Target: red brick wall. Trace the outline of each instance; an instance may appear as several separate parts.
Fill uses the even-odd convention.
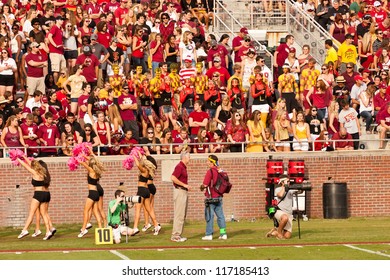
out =
[[[357,151],[359,152],[303,153],[273,154],[274,158],[283,158],[286,165],[290,158],[294,159],[299,158],[304,159],[306,172],[313,186],[312,192],[308,193],[308,206],[307,210],[309,217],[323,218],[322,185],[330,177],[337,182],[347,182],[348,188],[348,206],[349,216],[359,217],[380,215],[385,216],[390,216],[390,192],[388,191],[390,175],[389,169],[390,153],[383,151]],[[265,217],[264,209],[265,199],[264,182],[262,178],[266,176],[266,161],[269,155],[263,154],[227,154],[219,156],[221,166],[227,171],[234,186],[230,194],[226,195],[224,202],[225,215],[229,218],[233,212],[236,219],[247,219]],[[81,223],[83,206],[87,196],[86,171],[81,168],[74,172],[69,171],[66,164],[66,158],[52,158],[47,160],[52,177],[50,214],[54,223]],[[0,159],[0,171],[2,175],[2,181],[0,191],[0,225],[5,226],[21,226],[25,221],[33,192],[31,184],[31,175],[21,167],[13,167],[7,159]],[[105,190],[105,210],[109,200],[113,199],[113,194],[119,182],[123,181],[128,188],[128,194],[136,194],[136,168],[130,171],[125,170],[122,166],[122,157],[106,157],[102,158],[107,169],[102,178],[101,183]],[[206,157],[193,155],[188,168],[189,172],[189,184],[195,188],[190,192],[188,219],[193,220],[204,220],[203,205],[203,194],[198,190],[206,170]],[[161,160],[168,159],[178,159],[178,156],[157,156],[159,167],[155,181],[157,188],[155,206],[157,218],[161,223],[171,222],[173,216],[172,185],[168,182],[161,182]]]

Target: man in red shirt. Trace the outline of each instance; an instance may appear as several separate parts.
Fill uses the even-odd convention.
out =
[[[43,93],[45,90],[45,85],[44,68],[48,66],[47,55],[41,54],[39,50],[40,45],[36,42],[32,42],[30,46],[32,49],[30,53],[24,58],[27,64],[27,77],[26,79],[27,91],[31,97],[37,89],[38,90]]]
[[[290,48],[293,44],[295,40],[294,36],[292,35],[287,35],[285,38],[285,43],[281,43],[277,48],[274,55],[274,67],[278,68],[278,73],[280,76],[283,72],[283,68],[282,67],[284,63],[286,58],[288,57],[290,50]]]
[[[238,56],[238,52],[244,45],[244,37],[247,36],[248,32],[248,30],[246,27],[242,27],[240,30],[240,31],[236,37],[234,39],[233,37],[232,46],[234,53],[234,63],[241,62],[241,58]]]
[[[133,136],[138,142],[139,138],[139,129],[135,115],[138,109],[137,101],[136,100],[134,96],[129,93],[129,87],[126,83],[122,89],[122,93],[118,98],[118,104],[120,108],[120,114],[122,118],[124,124],[123,126],[123,130],[127,131],[128,130],[132,130],[133,134]]]
[[[31,148],[39,146],[38,145],[37,139],[38,141],[38,127],[33,121],[33,116],[30,112],[26,117],[26,122],[21,124],[20,127],[22,131],[23,138],[25,142],[28,146],[27,155],[36,157],[39,154],[39,150],[36,148]]]
[[[229,80],[230,76],[230,75],[226,68],[222,67],[221,66],[221,58],[219,57],[214,57],[213,62],[214,66],[210,68],[209,69],[206,73],[209,79],[212,79],[214,73],[217,72],[220,74],[220,78],[221,86],[226,87],[227,85],[227,81]]]
[[[202,110],[203,101],[197,100],[194,104],[194,111],[189,114],[189,126],[191,129],[191,135],[192,137],[196,137],[198,133],[200,127],[206,127],[208,123],[209,114],[203,111]]]
[[[222,45],[218,44],[216,40],[212,39],[210,43],[211,47],[208,51],[207,57],[207,61],[210,69],[212,66],[212,62],[214,57],[218,57],[217,56],[221,58],[221,66],[225,68],[228,68],[228,52],[226,48]]]
[[[390,102],[385,105],[386,107],[378,113],[376,117],[376,121],[378,125],[377,131],[380,133],[379,136],[380,141],[379,148],[379,149],[383,149],[384,148],[383,143],[384,145],[384,140],[386,137],[387,132],[389,132],[390,130]]]
[[[332,140],[344,140],[342,141],[335,141],[334,146],[335,144],[335,150],[353,150],[354,148],[354,144],[352,140],[352,136],[346,132],[348,131],[343,127],[341,127],[338,134],[333,135]]]
[[[114,13],[115,17],[115,22],[117,26],[121,26],[122,25],[125,18],[128,14],[129,12],[129,8],[128,10],[127,5],[128,1],[126,0],[121,0],[121,2],[120,6],[116,9]]]
[[[100,16],[103,11],[101,5],[97,3],[97,0],[90,0],[89,4],[85,7],[85,10],[87,10],[89,15],[90,15],[90,18],[94,20],[96,24],[100,21]]]
[[[51,65],[51,69],[53,73],[54,81],[55,85],[57,83],[60,70],[61,69],[66,66],[66,62],[64,57],[63,34],[62,27],[64,20],[61,16],[57,16],[55,23],[50,30],[48,34],[50,57]]]
[[[47,146],[50,148],[42,148],[40,152],[40,156],[44,157],[51,156],[56,156],[57,154],[57,150],[56,148],[52,148],[49,146],[59,146],[60,139],[60,135],[57,126],[53,124],[53,114],[49,112],[48,112],[44,114],[45,122],[39,126],[38,132],[38,136],[41,144],[41,146]]]
[[[76,61],[76,65],[83,65],[83,75],[90,84],[92,88],[96,86],[97,84],[97,79],[99,72],[99,61],[97,57],[92,53],[92,48],[88,45],[83,47],[83,54],[79,55]]]
[[[381,6],[381,2],[379,1],[375,1],[373,7],[374,5],[374,7],[370,13],[372,17],[376,23],[381,23],[387,18],[387,14],[386,11],[383,10]]]

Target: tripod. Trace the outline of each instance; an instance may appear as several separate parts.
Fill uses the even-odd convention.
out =
[[[296,192],[293,195],[295,196],[297,208],[297,215],[298,227],[298,231],[299,239],[301,239],[300,227],[300,223],[299,212],[300,212],[299,208],[298,199],[298,194],[300,193]]]
[[[126,233],[126,243],[128,243],[128,231],[129,221],[130,223],[129,218],[128,212],[129,208],[127,203],[125,203],[126,206],[124,210],[122,210],[121,217],[121,225],[125,227]],[[132,208],[131,206],[130,208]]]

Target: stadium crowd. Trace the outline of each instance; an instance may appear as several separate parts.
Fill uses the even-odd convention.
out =
[[[297,55],[293,35],[288,35],[275,52],[272,71],[265,64],[265,57],[257,55],[247,29],[243,27],[232,41],[227,33],[218,38],[207,31],[213,19],[213,1],[199,0],[142,1],[134,4],[127,0],[115,1],[47,1],[33,0],[27,3],[11,0],[0,7],[0,122],[1,144],[2,148],[25,147],[29,156],[70,156],[75,143],[90,142],[101,155],[129,154],[134,144],[143,144],[146,154],[179,153],[186,150],[196,153],[241,152],[299,151],[310,150],[359,149],[358,139],[361,134],[359,117],[364,119],[366,133],[372,133],[372,122],[378,122],[379,139],[383,140],[390,129],[389,48],[388,1],[362,2],[358,0],[349,5],[343,1],[296,2],[297,7],[308,11],[334,38],[325,40],[326,58],[319,70],[308,45],[303,45],[302,54]],[[333,46],[334,39],[342,43],[337,52]],[[272,2],[262,1],[269,7],[279,6]],[[331,139],[345,140],[332,145]]]

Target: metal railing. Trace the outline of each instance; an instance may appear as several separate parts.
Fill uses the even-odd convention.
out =
[[[219,0],[214,0],[215,13],[214,18],[214,34],[219,36],[226,32],[233,39],[243,26],[250,30],[253,29],[258,29],[253,20],[253,16],[251,14],[252,21],[247,24],[243,19],[248,18],[248,12],[229,11],[223,2]],[[271,71],[273,71],[273,54],[267,50],[267,46],[266,46],[256,38],[249,34],[258,54],[265,54],[266,57],[265,62]],[[268,19],[271,20],[271,17]],[[228,4],[232,4],[231,2]]]
[[[219,144],[229,147],[229,145],[241,145],[241,153],[246,153],[245,148],[249,145],[253,144],[270,145],[274,145],[279,142],[260,141],[262,142],[221,142],[189,143],[185,144],[179,143],[151,144],[153,143],[145,144],[123,145],[112,145],[110,146],[106,145],[96,146],[96,155],[101,157],[102,153],[101,148],[116,147],[122,148],[139,147],[146,147],[169,146],[169,153],[160,153],[163,154],[177,154],[175,151],[175,147],[184,146],[195,147],[201,144],[207,146]],[[60,149],[64,146],[35,146],[33,147],[11,147],[7,148],[3,147],[0,147],[0,152],[3,158],[9,158],[8,151],[10,149],[19,149],[23,150],[27,154],[27,149],[46,149],[51,148]],[[336,142],[360,142],[360,144],[371,143],[376,143],[382,140],[378,139],[358,139],[338,140],[329,140],[321,140],[315,141],[321,143],[330,142],[334,148]],[[388,142],[387,143],[388,148],[390,144],[390,139],[387,138],[382,141]],[[283,141],[283,143],[287,143],[292,144],[297,141]],[[314,151],[314,145],[311,145],[311,149],[308,151]],[[59,155],[62,157],[70,157],[65,155]],[[367,149],[370,150],[377,150],[375,149]],[[227,153],[231,153],[228,150]],[[384,147],[386,148],[386,144]]]
[[[288,11],[290,10],[287,22],[287,26],[288,32],[294,36],[296,43],[302,47],[304,43],[310,46],[311,50],[310,54],[314,57],[319,65],[322,65],[325,60],[326,52],[324,43],[325,39],[333,39],[329,32],[322,27],[314,18],[305,13],[305,11],[301,9],[296,7],[293,0],[286,0]],[[333,40],[333,45],[336,50],[339,48],[340,44],[337,40]]]

